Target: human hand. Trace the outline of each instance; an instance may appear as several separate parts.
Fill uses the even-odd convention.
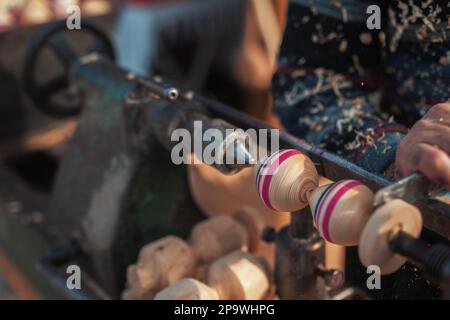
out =
[[[419,171],[431,180],[442,182],[447,189],[450,189],[450,100],[449,102],[438,104],[432,107],[421,120],[415,123],[408,134],[403,140],[397,149],[396,160],[396,166],[402,175],[408,175],[416,171]]]

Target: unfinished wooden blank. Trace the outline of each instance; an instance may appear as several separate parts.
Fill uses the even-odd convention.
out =
[[[270,287],[270,282],[268,274],[268,269],[262,258],[256,257],[248,253],[236,251],[216,261],[210,266],[208,274],[208,285],[216,289],[221,299],[228,300],[261,300],[268,294]]]
[[[222,215],[210,218],[195,225],[191,232],[190,239],[189,241],[195,256],[199,263],[208,263],[226,254],[236,250],[247,250],[248,235],[244,227],[236,220],[229,216]]]
[[[180,280],[171,286],[166,288],[155,295],[154,300],[218,300],[219,298],[217,293],[214,289],[199,281],[191,278],[187,278]]]
[[[195,258],[188,244],[180,238],[173,236],[167,236],[145,246],[141,249],[137,263],[128,267],[127,274],[127,283],[128,287],[136,296],[148,296],[177,281],[192,274],[196,263]]]

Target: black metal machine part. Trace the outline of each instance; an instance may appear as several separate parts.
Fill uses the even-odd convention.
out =
[[[276,250],[275,263],[275,281],[277,292],[281,299],[320,299],[326,298],[325,286],[324,279],[318,276],[317,267],[324,263],[324,243],[316,231],[312,228],[312,224],[308,216],[310,214],[307,208],[299,212],[291,214],[291,224],[278,232],[275,239]]]
[[[401,231],[394,234],[390,240],[390,244],[393,251],[401,255],[406,257],[416,265],[423,269],[426,276],[437,285],[442,285],[447,288],[450,284],[450,249],[446,246],[439,243],[434,245],[430,245],[420,239],[416,239]]]
[[[42,273],[47,276],[56,287],[65,288],[67,289],[62,291],[69,299],[82,300],[100,299],[107,300],[112,299],[103,289],[98,286],[97,282],[90,277],[89,274],[83,273],[81,279],[81,290],[71,290],[67,288],[67,273],[66,275],[67,266],[77,263],[82,259],[83,252],[79,246],[78,242],[73,239],[70,239],[62,243],[57,244],[49,248],[47,252],[41,257],[37,263],[37,269]]]
[[[63,118],[78,115],[81,111],[83,104],[79,101],[73,105],[68,107],[54,102],[52,98],[59,93],[70,88],[69,81],[69,77],[70,69],[74,61],[76,61],[81,57],[93,53],[105,55],[109,59],[114,61],[115,57],[113,47],[107,35],[92,23],[84,19],[83,22],[83,34],[88,34],[92,35],[95,41],[85,52],[77,52],[81,48],[75,48],[73,43],[69,43],[64,36],[64,31],[69,32],[65,20],[58,21],[47,25],[33,38],[29,44],[26,54],[23,72],[23,80],[25,89],[35,106],[48,115]],[[39,62],[40,54],[47,47],[53,51],[57,59],[63,68],[63,73],[48,80],[43,84],[39,83],[37,76],[37,66]],[[71,97],[77,100],[76,93]]]
[[[78,128],[68,148],[60,167],[54,188],[50,221],[60,227],[60,240],[76,239],[84,255],[83,261],[97,282],[113,297],[117,297],[123,286],[126,266],[135,261],[138,250],[144,244],[169,232],[185,235],[190,226],[201,216],[186,191],[183,173],[169,164],[167,153],[162,150],[155,139],[152,124],[152,109],[165,104],[198,105],[208,113],[226,120],[238,127],[259,129],[268,128],[267,124],[220,103],[198,95],[180,88],[181,94],[168,101],[154,95],[145,102],[129,104],[126,99],[132,92],[139,97],[143,82],[152,84],[153,91],[170,87],[170,83],[162,86],[160,81],[139,78],[135,75],[120,69],[111,62],[98,56],[92,56],[88,59],[73,61],[70,78],[83,98],[83,111],[79,119]],[[323,259],[323,243],[313,228],[308,213],[294,213],[291,226],[281,231],[275,238],[277,245],[277,273],[281,296],[288,298],[311,298],[324,297],[322,291],[323,285],[316,286],[324,277],[326,271],[317,269]],[[312,158],[321,174],[331,179],[351,178],[360,180],[375,191],[390,182],[336,156],[282,131],[281,138],[282,146],[300,149]],[[423,214],[426,227],[448,239],[450,232],[450,213],[447,205],[431,201],[418,204]],[[170,199],[170,205],[154,197],[156,185],[163,198]],[[295,286],[289,286],[288,279],[296,279]],[[73,113],[64,111],[57,116],[66,116]],[[155,222],[166,226],[155,228]],[[292,273],[292,265],[299,267]],[[176,226],[168,227],[169,221]]]
[[[324,267],[325,251],[324,241],[313,227],[310,209],[306,207],[300,211],[291,214],[291,224],[277,232],[272,227],[267,227],[264,231],[262,237],[266,242],[275,242],[276,247],[275,262],[275,270],[274,279],[278,296],[282,299],[331,299],[344,287],[344,276],[342,271],[333,269],[328,270]]]

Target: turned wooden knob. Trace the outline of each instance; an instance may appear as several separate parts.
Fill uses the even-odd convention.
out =
[[[418,238],[422,229],[422,217],[418,209],[402,200],[396,199],[382,206],[375,211],[370,218],[362,233],[358,251],[361,262],[364,266],[375,265],[379,266],[382,274],[389,274],[397,271],[406,261],[407,259],[395,253],[390,249],[389,240],[392,235],[399,230],[410,235],[415,238]]]
[[[236,220],[229,216],[222,215],[213,217],[199,223],[191,230],[190,240],[189,240],[195,256],[200,263],[208,263],[226,254],[236,250],[247,250],[247,241],[248,236],[246,231],[242,225]]]
[[[262,258],[256,257],[248,253],[236,251],[216,261],[210,266],[208,274],[208,285],[216,289],[221,299],[230,300],[259,300],[264,298],[270,290],[270,283],[268,275],[268,269]]]
[[[362,231],[368,220],[373,208],[373,195],[372,191],[360,182],[353,180],[343,180],[317,188],[310,195],[309,200],[315,226],[324,239],[332,243],[348,246],[357,245]]]
[[[191,278],[188,278],[180,280],[174,284],[166,288],[155,295],[154,300],[219,300],[218,294],[214,289],[199,281]]]
[[[172,236],[167,236],[145,246],[141,249],[136,265],[129,266],[127,272],[127,284],[137,296],[142,296],[152,294],[161,289],[174,283],[179,280],[192,274],[196,263],[195,258],[188,244],[180,238]]]
[[[256,184],[258,193],[266,206],[271,209],[277,211],[296,211],[302,209],[308,204],[307,199],[307,194],[318,186],[318,174],[312,161],[304,154],[298,150],[290,149],[285,150],[280,150],[274,153],[262,161],[260,165],[255,166]]]

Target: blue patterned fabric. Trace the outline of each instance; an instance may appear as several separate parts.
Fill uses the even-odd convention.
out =
[[[410,126],[422,116],[432,105],[450,99],[450,27],[449,22],[450,8],[447,1],[428,1],[427,6],[420,1],[390,1],[389,6],[383,1],[333,1],[295,0],[290,3],[287,25],[280,53],[279,69],[273,80],[273,87],[275,99],[275,112],[288,131],[310,142],[342,156],[373,172],[383,173],[394,160],[396,149]],[[355,15],[370,4],[377,4],[382,8],[383,20],[383,30],[368,30],[364,19],[358,20]]]

